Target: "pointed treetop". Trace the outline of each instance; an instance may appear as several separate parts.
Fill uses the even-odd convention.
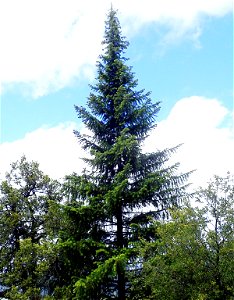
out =
[[[111,8],[107,16],[107,19],[105,23],[105,30],[104,39],[102,43],[106,45],[108,50],[110,51],[111,50],[115,52],[120,52],[127,48],[129,44],[126,40],[122,35],[120,23],[117,16],[117,10],[114,10],[112,5],[111,4]]]

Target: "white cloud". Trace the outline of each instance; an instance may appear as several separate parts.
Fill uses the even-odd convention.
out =
[[[196,171],[191,175],[190,180],[196,186],[201,185],[203,186],[214,174],[223,175],[228,171],[234,171],[234,165],[233,155],[234,151],[234,141],[233,122],[231,114],[217,99],[212,99],[196,96],[185,98],[178,101],[172,109],[167,119],[159,123],[157,127],[155,128],[146,142],[145,151],[158,148],[162,149],[175,146],[181,143],[184,143],[178,150],[176,154],[173,156],[172,161],[181,163],[180,171],[184,172],[196,169]]]
[[[59,179],[73,172],[81,172],[83,168],[83,161],[80,159],[85,156],[85,155],[73,133],[76,124],[70,123],[65,124],[61,124],[55,127],[50,128],[44,127],[38,129],[32,132],[26,134],[24,138],[10,143],[2,143],[0,146],[0,157],[2,158],[1,167],[1,172],[0,177],[3,178],[6,171],[10,171],[10,164],[19,159],[24,154],[28,160],[38,161],[42,170],[53,178]]]
[[[202,97],[195,96],[179,100],[172,109],[168,117],[157,125],[145,143],[144,151],[149,151],[149,152],[174,146],[180,143],[185,143],[171,159],[171,163],[176,162],[181,162],[181,171],[185,172],[190,170],[197,169],[190,179],[194,186],[203,185],[215,174],[223,175],[227,170],[234,171],[234,165],[233,157],[234,149],[234,140],[232,123],[226,122],[224,127],[220,126],[225,119],[231,121],[230,112],[216,99],[209,99]],[[84,166],[83,161],[78,158],[86,156],[73,133],[76,124],[71,123],[69,124],[61,124],[52,128],[48,128],[44,127],[30,133],[26,134],[24,138],[11,143],[4,143],[0,145],[1,169],[0,177],[3,178],[4,172],[9,170],[9,164],[14,161],[20,158],[21,154],[25,154],[29,160],[35,160],[39,162],[42,170],[53,178],[60,178],[73,172],[81,172]]]
[[[9,0],[0,2],[0,32],[1,40],[0,73],[0,81],[4,88],[11,83],[25,83],[30,84],[35,97],[42,95],[53,89],[58,89],[66,85],[76,76],[89,77],[93,76],[96,59],[101,50],[101,44],[106,14],[112,1],[115,8],[119,8],[119,15],[123,24],[124,30],[130,34],[136,34],[141,27],[150,22],[157,22],[167,25],[170,30],[164,40],[180,38],[188,32],[192,36],[200,35],[200,18],[204,15],[219,17],[224,15],[232,10],[232,0],[226,0],[178,0],[174,1],[170,0],[159,1],[151,0],[111,0],[92,1],[88,0],[62,0],[58,1],[52,0]]]

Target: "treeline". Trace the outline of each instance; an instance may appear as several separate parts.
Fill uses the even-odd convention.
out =
[[[41,172],[38,163],[29,161],[24,157],[12,164],[11,169],[0,186],[0,296],[11,300],[62,299],[117,299],[121,300],[130,299],[196,299],[234,299],[234,239],[233,235],[234,219],[233,211],[234,185],[233,178],[229,173],[225,178],[215,177],[205,189],[201,189],[192,195],[188,195],[186,182],[189,174],[178,174],[176,165],[168,166],[168,160],[177,147],[149,153],[142,153],[141,146],[155,124],[160,104],[151,102],[150,93],[137,89],[137,83],[131,68],[126,63],[125,53],[128,43],[122,35],[120,25],[115,11],[111,9],[107,18],[103,43],[104,49],[97,63],[97,82],[91,89],[86,108],[75,106],[78,116],[89,130],[90,134],[75,133],[80,143],[90,156],[84,159],[88,166],[81,175],[73,174],[66,176],[62,182],[55,181]],[[191,199],[202,202],[199,207],[190,206]]]
[[[84,177],[76,175],[68,176],[62,185],[40,172],[37,162],[28,162],[24,156],[20,161],[12,164],[12,169],[1,183],[0,214],[0,296],[9,299],[21,300],[32,299],[121,299],[118,295],[118,278],[120,271],[124,279],[124,299],[221,299],[234,299],[234,208],[234,178],[228,174],[226,178],[215,177],[205,189],[201,189],[193,195],[193,200],[197,200],[199,207],[192,207],[187,200],[179,207],[172,207],[166,211],[171,215],[166,219],[161,219],[161,212],[156,218],[153,211],[144,212],[144,208],[140,213],[135,209],[131,211],[132,217],[127,232],[125,224],[123,231],[125,245],[120,249],[117,244],[116,227],[114,217],[111,223],[104,204],[97,200],[100,196],[98,190],[95,197],[91,197],[94,203],[90,203],[87,195],[93,190]]]

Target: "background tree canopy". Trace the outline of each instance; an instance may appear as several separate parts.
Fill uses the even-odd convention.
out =
[[[226,178],[215,176],[206,189],[202,189],[197,192],[196,197],[198,201],[203,203],[203,208],[194,208],[188,203],[181,209],[171,211],[171,219],[165,222],[155,223],[155,231],[159,237],[154,243],[143,240],[139,247],[141,252],[143,263],[143,267],[141,273],[132,277],[133,285],[134,299],[234,299],[234,229],[234,184],[233,177],[229,173]]]

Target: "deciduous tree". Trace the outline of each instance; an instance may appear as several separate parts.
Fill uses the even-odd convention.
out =
[[[3,288],[4,293],[11,299],[37,299],[43,293],[45,294],[50,292],[51,268],[54,262],[54,257],[53,240],[55,237],[51,234],[57,218],[54,214],[51,222],[51,211],[52,203],[58,203],[60,199],[59,186],[57,182],[52,180],[41,171],[37,162],[28,162],[24,156],[20,160],[12,164],[10,172],[6,174],[6,179],[1,183],[0,212],[0,284]]]
[[[203,207],[195,208],[188,205],[182,209],[171,211],[171,221],[155,224],[155,230],[158,238],[153,244],[143,240],[140,245],[143,267],[140,273],[134,273],[132,277],[133,284],[132,293],[132,299],[158,299],[163,300],[200,299],[229,300],[234,299],[234,226],[234,184],[233,177],[229,175],[224,178],[216,176],[209,184],[207,188],[199,190],[196,197],[199,201],[203,203]]]

